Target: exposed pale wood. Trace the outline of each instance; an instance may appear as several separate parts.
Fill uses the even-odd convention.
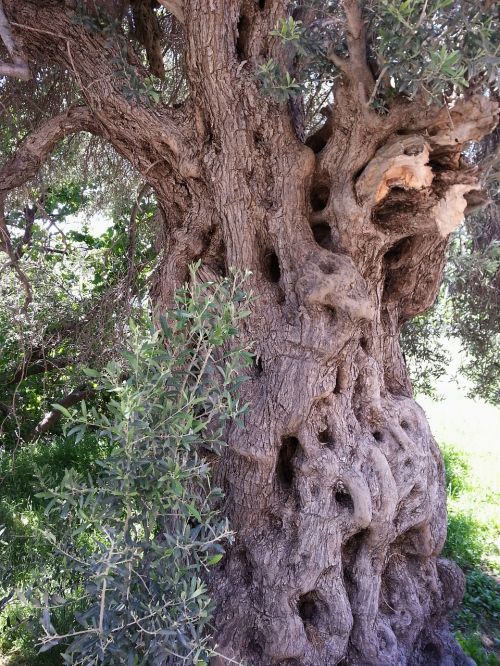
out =
[[[378,150],[375,156],[366,167],[357,182],[356,189],[358,196],[364,199],[368,199],[374,204],[380,203],[386,196],[391,188],[396,187],[406,189],[421,189],[431,186],[433,179],[432,169],[429,165],[429,147],[422,136],[416,136],[396,137]]]
[[[479,185],[461,184],[457,184],[451,186],[445,195],[433,209],[432,213],[434,217],[440,234],[445,238],[456,229],[463,220],[468,203],[465,195],[474,190],[480,190]]]
[[[464,100],[458,100],[452,108],[443,107],[428,130],[429,140],[432,146],[438,147],[460,145],[470,141],[477,141],[492,131],[498,123],[499,115],[499,109],[498,102],[483,96],[475,95]]]

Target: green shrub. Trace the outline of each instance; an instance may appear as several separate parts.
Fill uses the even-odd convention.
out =
[[[462,605],[457,615],[459,627],[464,630],[475,632],[482,627],[484,632],[490,634],[493,640],[499,641],[498,628],[500,624],[500,584],[494,577],[479,569],[472,569],[466,572],[466,589]]]
[[[40,611],[29,605],[16,603],[11,605],[0,615],[0,654],[8,656],[8,666],[60,666],[62,662],[61,652],[66,648],[64,642],[47,652],[39,653],[37,642],[40,626]],[[69,631],[73,625],[73,614],[68,608],[54,610],[54,622],[61,631]]]
[[[222,493],[211,485],[210,468],[203,455],[221,452],[223,429],[229,419],[239,424],[247,406],[240,404],[236,393],[243,379],[239,369],[251,359],[249,352],[237,346],[237,323],[247,315],[245,294],[241,291],[242,276],[235,274],[216,283],[200,284],[196,277],[196,267],[191,267],[191,283],[176,294],[176,308],[160,319],[158,327],[130,324],[130,340],[121,363],[111,362],[103,372],[87,371],[97,390],[108,394],[106,410],[88,409],[83,402],[80,414],[61,409],[72,425],[68,433],[78,444],[92,431],[110,454],[97,461],[100,472],[93,475],[74,468],[66,470],[59,485],[42,472],[39,478],[44,490],[36,496],[46,501],[45,523],[38,528],[48,542],[62,572],[71,570],[73,576],[62,583],[48,576],[26,591],[27,603],[37,609],[43,629],[42,652],[69,641],[62,659],[69,664],[131,664],[162,663],[174,657],[177,663],[206,664],[211,653],[209,623],[212,608],[204,579],[208,570],[223,558],[223,541],[232,538],[228,526],[216,509]],[[56,618],[61,609],[75,609],[74,625],[64,635]]]
[[[441,447],[445,467],[447,492],[449,497],[456,497],[466,490],[468,486],[470,473],[470,468],[465,454],[454,447],[447,444]]]
[[[27,587],[43,579],[64,587],[77,583],[70,570],[62,571],[57,557],[51,545],[43,536],[40,529],[45,522],[44,512],[46,501],[35,496],[40,489],[37,473],[40,468],[56,484],[62,480],[66,469],[74,468],[80,472],[96,471],[96,459],[105,455],[104,447],[95,434],[89,433],[76,445],[73,437],[57,436],[27,443],[13,453],[3,450],[0,455],[0,533],[0,560],[2,564],[0,586],[0,616],[0,654],[9,656],[9,665],[50,666],[61,663],[60,651],[64,649],[63,645],[47,653],[38,654],[36,643],[39,632],[41,611],[28,604],[17,603],[12,591],[17,587]],[[56,609],[54,623],[63,632],[69,631],[73,624],[73,616],[68,608]],[[64,527],[55,521],[51,528],[58,535],[62,534]]]
[[[447,539],[444,551],[445,555],[457,561],[458,564],[463,567],[472,567],[480,565],[487,549],[487,539],[486,528],[481,524],[472,516],[462,511],[452,512],[448,512],[448,528]]]
[[[478,635],[476,634],[465,636],[460,632],[456,632],[457,639],[465,653],[475,661],[477,666],[500,666],[500,661],[494,653],[488,652],[485,650]]]
[[[500,623],[500,587],[494,575],[496,570],[494,562],[497,526],[483,514],[480,507],[494,502],[495,492],[479,484],[482,475],[472,472],[472,462],[466,454],[449,445],[444,445],[442,449],[446,472],[446,480],[448,496],[448,533],[444,554],[458,562],[464,571],[466,579],[466,589],[462,603],[451,619],[459,641],[465,653],[472,657],[479,666],[488,666],[499,664],[498,657],[484,648],[483,643],[493,646],[499,642],[498,627]]]
[[[93,434],[88,432],[77,445],[72,437],[66,438],[59,436],[29,443],[13,453],[0,449],[0,560],[2,564],[0,586],[0,598],[6,595],[9,590],[20,585],[29,585],[40,578],[41,573],[47,576],[52,566],[55,577],[60,566],[54,559],[51,546],[39,531],[45,521],[44,517],[45,501],[35,496],[40,489],[40,484],[37,476],[38,470],[43,469],[46,477],[51,477],[55,486],[62,480],[65,470],[72,468],[81,473],[86,472],[94,473],[96,469],[96,459],[105,455],[104,444]],[[57,527],[55,523],[53,528],[57,533]]]

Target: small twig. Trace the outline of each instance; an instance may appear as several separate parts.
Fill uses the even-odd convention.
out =
[[[55,248],[51,248],[50,246],[42,246],[42,250],[47,253],[58,254],[64,255],[66,256],[70,253],[66,250],[63,250]]]
[[[144,183],[140,188],[137,194],[135,201],[133,205],[129,222],[127,256],[128,261],[127,274],[125,282],[125,297],[131,300],[131,289],[136,274],[136,270],[134,260],[137,242],[137,216],[140,210],[141,203],[149,188],[149,183]]]
[[[62,36],[55,32],[33,27],[25,24],[18,23],[13,21],[10,25],[17,27],[27,30],[56,37],[59,37]]]
[[[226,662],[237,665],[238,666],[243,666],[241,661],[237,661],[228,656],[221,653],[214,649],[212,653],[216,656],[222,657]]]
[[[428,0],[425,0],[423,7],[416,25],[415,28],[415,32],[416,32],[422,23],[426,15],[427,6],[428,4]]]
[[[4,207],[5,196],[0,194],[0,248],[8,254],[10,260],[7,265],[8,266],[12,267],[22,284],[26,294],[25,302],[21,310],[24,315],[33,299],[32,289],[29,281],[26,275],[20,266],[15,252],[5,220]]]
[[[104,631],[104,626],[105,604],[107,585],[107,577],[110,571],[111,567],[111,562],[114,552],[114,541],[104,528],[105,535],[109,538],[110,542],[110,546],[107,557],[106,564],[102,586],[100,603],[99,620],[99,633],[101,636],[101,641]]]
[[[382,69],[376,81],[372,92],[370,97],[368,101],[368,106],[371,106],[375,98],[378,91],[378,89],[383,78],[388,69],[388,65],[385,65]]]

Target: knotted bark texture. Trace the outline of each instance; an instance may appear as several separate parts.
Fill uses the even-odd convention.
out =
[[[329,140],[315,155],[293,139],[293,129],[269,108],[260,113],[264,103],[241,90],[242,82],[223,73],[215,87],[208,71],[198,81],[208,101],[204,116],[215,146],[205,154],[205,169],[213,176],[209,195],[226,264],[252,268],[257,301],[246,335],[256,341],[256,366],[246,396],[253,406],[244,431],[234,428],[218,476],[226,492],[226,509],[237,536],[212,586],[218,603],[217,628],[220,654],[216,664],[231,663],[227,658],[255,665],[312,666],[341,664],[370,665],[464,665],[470,662],[457,645],[447,625],[446,613],[460,602],[464,585],[463,576],[455,564],[438,558],[447,535],[443,463],[423,412],[414,399],[398,343],[401,323],[430,307],[439,285],[448,235],[463,219],[467,193],[478,187],[476,177],[458,159],[464,142],[477,137],[458,122],[453,132],[429,125],[424,130],[397,112],[385,119],[366,111],[349,82],[338,84]],[[469,100],[468,122],[475,130],[484,121],[488,131],[495,125],[496,107],[486,100]],[[203,72],[203,60],[192,67]]]
[[[470,663],[457,646],[447,626],[446,613],[460,602],[465,583],[456,564],[438,558],[447,535],[443,462],[423,411],[414,400],[399,346],[399,330],[405,320],[426,310],[434,300],[440,281],[447,236],[461,221],[466,205],[465,194],[478,186],[473,173],[440,160],[444,143],[434,143],[425,133],[402,135],[381,128],[376,118],[370,134],[351,108],[349,120],[339,115],[337,133],[315,157],[298,147],[290,161],[290,148],[269,150],[261,166],[252,162],[253,174],[260,170],[275,208],[250,195],[246,205],[242,200],[249,181],[232,171],[241,181],[225,189],[234,192],[239,211],[251,219],[232,226],[233,214],[227,221],[227,262],[252,266],[259,298],[248,335],[257,340],[258,359],[248,396],[253,406],[244,432],[234,428],[219,477],[225,485],[229,515],[238,535],[216,580],[220,653],[254,665],[309,666],[338,664],[369,665],[463,665]],[[256,226],[245,260],[237,238],[245,224]],[[263,127],[258,131],[271,140],[275,130]],[[342,129],[350,120],[351,129],[347,140]]]

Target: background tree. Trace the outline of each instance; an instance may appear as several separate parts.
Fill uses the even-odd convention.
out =
[[[445,269],[444,280],[436,303],[429,312],[405,324],[402,334],[403,351],[410,368],[414,390],[435,396],[435,381],[445,373],[451,358],[445,340],[450,337],[459,342],[461,353],[461,361],[458,375],[467,379],[469,396],[481,398],[495,405],[500,402],[499,371],[500,356],[499,311],[498,305],[500,270],[499,238],[498,167],[495,156],[498,152],[498,129],[469,151],[469,160],[482,162],[484,192],[487,196],[486,205],[475,210],[466,218],[465,223],[454,232],[448,250],[449,261]]]
[[[251,664],[467,664],[449,630],[444,615],[460,600],[464,580],[455,564],[439,558],[446,532],[443,465],[422,410],[416,405],[398,340],[402,324],[429,309],[439,288],[449,234],[459,225],[469,201],[476,206],[481,174],[461,157],[469,142],[479,141],[493,130],[498,120],[495,85],[498,23],[492,7],[463,2],[311,2],[303,5],[277,0],[161,0],[161,9],[146,2],[4,1],[0,34],[7,49],[0,73],[34,77],[25,84],[9,79],[3,85],[5,128],[1,141],[10,153],[0,172],[2,246],[13,274],[25,291],[24,313],[33,306],[31,284],[11,233],[19,222],[11,208],[15,190],[32,180],[62,140],[86,131],[112,146],[154,192],[159,211],[158,262],[151,290],[157,309],[170,302],[175,288],[186,278],[188,262],[202,258],[205,276],[224,275],[230,266],[251,270],[256,302],[243,334],[255,343],[255,368],[242,394],[253,404],[242,431],[232,426],[226,434],[228,447],[216,465],[216,474],[226,493],[226,513],[237,536],[212,581],[217,604],[216,629],[220,653]],[[42,106],[33,103],[35,90],[44,97]],[[65,154],[54,168],[64,170]]]

